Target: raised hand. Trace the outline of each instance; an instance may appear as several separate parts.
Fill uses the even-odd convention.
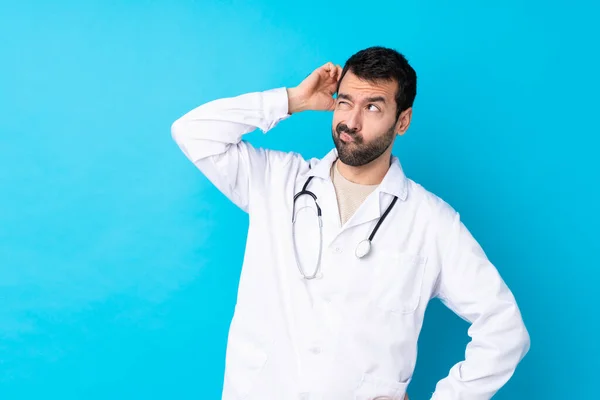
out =
[[[288,96],[289,100],[288,109],[290,114],[306,110],[323,111],[330,111],[334,109],[335,103],[334,95],[341,75],[342,69],[339,65],[335,65],[330,61],[315,70],[296,87],[288,89]]]

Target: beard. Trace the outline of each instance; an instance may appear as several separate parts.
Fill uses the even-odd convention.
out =
[[[370,142],[365,143],[363,136],[359,134],[354,130],[349,129],[345,124],[341,123],[334,129],[332,129],[332,136],[338,153],[338,157],[344,164],[355,167],[361,166],[369,163],[373,161],[383,154],[392,143],[395,136],[394,125],[383,135]],[[342,132],[352,137],[353,141],[348,143],[342,141],[339,137]]]

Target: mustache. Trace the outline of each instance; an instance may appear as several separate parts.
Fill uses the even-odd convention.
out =
[[[350,129],[347,125],[343,123],[339,123],[336,127],[336,129],[335,130],[338,138],[340,137],[341,133],[345,133],[352,137],[355,143],[359,145],[363,143],[363,136],[357,133],[358,132],[356,128]]]
[[[357,132],[357,129],[350,129],[346,124],[342,123],[341,123],[337,125],[336,130],[336,132],[339,136],[341,133],[345,133],[351,136],[356,136]]]

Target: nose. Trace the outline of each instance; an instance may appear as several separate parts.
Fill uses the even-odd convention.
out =
[[[355,109],[351,111],[350,110],[347,116],[348,117],[346,121],[345,122],[349,129],[352,130],[359,132],[361,130],[362,126],[362,115],[360,111],[361,110]]]

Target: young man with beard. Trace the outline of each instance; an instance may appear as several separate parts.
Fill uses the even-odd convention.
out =
[[[211,101],[188,112],[172,124],[172,135],[184,154],[219,190],[249,215],[249,229],[236,306],[228,339],[223,399],[318,399],[337,400],[387,398],[404,399],[416,362],[417,342],[428,302],[435,297],[471,324],[465,358],[452,367],[448,375],[438,382],[432,400],[488,400],[506,383],[529,348],[529,337],[513,294],[451,206],[407,177],[392,149],[396,137],[409,129],[416,90],[416,74],[403,55],[390,48],[370,47],[351,56],[343,68],[330,62],[320,67],[296,87],[274,89]],[[307,160],[297,153],[255,148],[241,137],[259,128],[265,133],[290,116],[306,110],[333,111],[332,135],[335,146],[324,158]]]

